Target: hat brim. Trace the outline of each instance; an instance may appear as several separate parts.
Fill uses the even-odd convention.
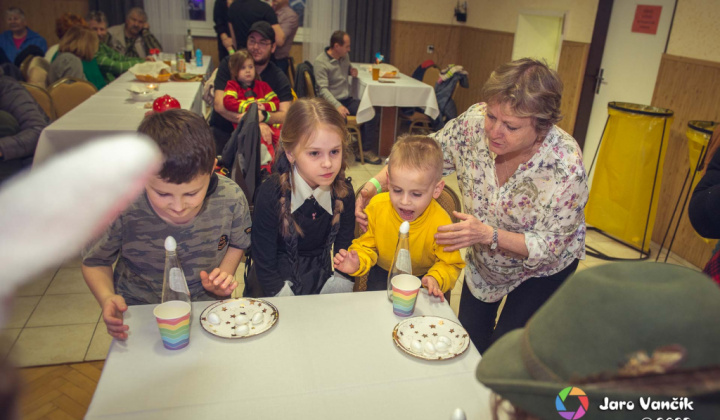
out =
[[[551,382],[535,380],[526,370],[521,353],[521,342],[525,329],[518,329],[505,334],[484,353],[476,371],[476,377],[482,383],[514,406],[543,419],[561,419],[555,405],[558,394],[562,389],[572,385],[566,382]],[[720,418],[720,396],[718,392],[690,398],[695,403],[693,411],[644,411],[638,402],[640,397],[648,398],[649,394],[636,394],[595,387],[591,385],[583,385],[579,387],[587,394],[589,401],[588,413],[594,414],[591,418],[605,418],[635,420],[642,418],[648,413],[653,418],[669,414],[674,418],[684,413],[693,418]],[[634,410],[612,411],[600,411],[599,406],[604,403],[606,397],[613,401],[632,401],[635,406]],[[652,399],[668,401],[672,397],[655,397]],[[576,409],[568,404],[568,409]]]

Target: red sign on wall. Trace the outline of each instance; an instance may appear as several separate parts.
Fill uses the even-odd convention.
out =
[[[632,32],[643,33],[655,35],[656,34],[662,9],[662,6],[642,5],[637,5],[636,11],[632,27]]]

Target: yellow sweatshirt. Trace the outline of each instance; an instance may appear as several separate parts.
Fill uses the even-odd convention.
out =
[[[446,292],[454,287],[457,278],[460,272],[465,265],[459,251],[445,252],[442,247],[436,244],[434,238],[438,226],[447,225],[452,223],[448,213],[433,199],[427,208],[417,219],[410,223],[409,239],[413,276],[429,275],[436,279],[442,291]],[[368,219],[368,229],[361,237],[354,239],[349,249],[358,252],[360,267],[352,276],[360,276],[366,274],[373,265],[377,264],[385,270],[390,270],[397,244],[400,225],[403,221],[394,209],[390,200],[389,193],[382,193],[374,197],[365,209]]]

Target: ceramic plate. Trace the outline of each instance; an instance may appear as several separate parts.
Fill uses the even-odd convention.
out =
[[[393,331],[393,340],[399,348],[412,356],[427,360],[445,360],[454,358],[462,354],[468,349],[470,340],[466,330],[462,326],[455,322],[444,318],[432,316],[420,316],[407,319],[397,324]]]
[[[236,339],[247,338],[261,334],[272,328],[276,323],[279,317],[279,313],[276,307],[270,303],[262,299],[239,298],[220,301],[207,307],[200,316],[201,326],[209,333],[223,338]],[[247,322],[240,325],[236,324],[240,317],[245,317]],[[218,325],[210,322],[216,315],[219,321]],[[254,317],[262,318],[257,323],[252,322]],[[247,324],[247,332],[243,334],[242,331]]]

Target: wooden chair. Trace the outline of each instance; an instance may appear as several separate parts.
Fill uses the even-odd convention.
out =
[[[400,113],[400,119],[410,123],[408,133],[412,134],[414,129],[419,129],[421,134],[426,134],[432,131],[432,119],[422,112],[414,111],[412,115],[406,116]],[[424,83],[434,88],[437,81],[440,75],[440,69],[434,65],[426,69],[423,78],[423,83]]]
[[[355,116],[346,116],[346,128],[350,136],[350,143],[352,143],[352,137],[356,136],[357,140],[359,155],[360,153],[361,164],[365,164],[362,143],[360,124],[358,124]],[[307,97],[312,98],[316,98],[315,92],[315,88],[310,75],[308,71],[304,72],[304,77],[306,85]]]
[[[96,87],[89,82],[73,78],[64,78],[57,81],[50,86],[48,90],[55,106],[55,111],[58,119],[68,112],[97,92]]]
[[[436,200],[450,216],[453,223],[457,223],[459,220],[453,215],[453,211],[462,211],[462,205],[458,195],[448,186],[446,184],[437,200]],[[353,291],[367,291],[367,275],[356,277]],[[357,238],[363,234],[359,224],[356,221],[355,228],[355,238]],[[448,290],[444,295],[445,299],[450,303],[451,294],[452,290]],[[356,200],[360,193],[362,186],[356,191]]]
[[[294,59],[291,55],[286,59],[288,62],[288,66],[287,75],[291,84],[291,88],[295,89],[294,88],[295,79],[296,75],[296,71],[295,66]]]
[[[51,97],[47,91],[43,88],[29,83],[21,82],[21,83],[31,95],[40,106],[52,122],[56,119],[55,109],[53,101]]]

